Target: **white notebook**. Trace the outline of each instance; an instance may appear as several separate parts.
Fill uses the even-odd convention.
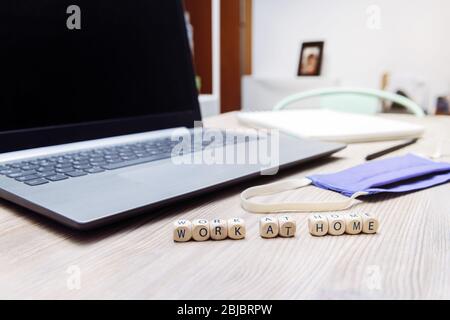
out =
[[[420,137],[425,130],[422,126],[400,121],[387,119],[376,115],[366,115],[334,111],[325,109],[304,109],[302,110],[293,110],[258,112],[242,112],[238,113],[238,118],[240,122],[248,126],[256,128],[277,129],[285,133],[299,137],[316,139],[326,141],[332,141],[350,143],[374,141],[395,140]]]

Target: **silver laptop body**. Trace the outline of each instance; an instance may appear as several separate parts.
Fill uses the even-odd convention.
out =
[[[199,129],[194,122],[201,119],[181,1],[109,0],[81,1],[75,6],[64,0],[15,0],[14,4],[6,7],[2,18],[7,27],[0,30],[0,103],[2,114],[0,121],[0,197],[73,228],[86,230],[140,213],[150,213],[156,208],[264,174],[272,174],[283,168],[330,155],[345,145],[302,140],[273,132],[241,132],[235,133]],[[255,154],[261,155],[260,159],[250,159]]]

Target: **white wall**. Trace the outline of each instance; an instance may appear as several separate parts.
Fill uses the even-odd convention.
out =
[[[256,76],[273,77],[291,77],[296,75],[301,44],[304,41],[325,40],[324,62],[322,71],[324,76],[339,79],[343,85],[353,85],[380,88],[381,75],[385,70],[398,75],[409,75],[422,79],[430,86],[431,96],[448,94],[450,90],[450,1],[445,0],[270,0],[254,0],[253,23],[254,32],[253,43],[253,71]],[[380,8],[380,30],[367,27],[369,16],[367,11],[372,4]]]

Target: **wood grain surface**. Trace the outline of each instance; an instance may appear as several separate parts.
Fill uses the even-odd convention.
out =
[[[365,155],[394,143],[392,141],[351,145],[331,158],[300,166],[273,177],[265,177],[187,201],[88,233],[72,231],[26,210],[0,200],[0,298],[7,299],[108,299],[112,298],[163,299],[450,299],[450,185],[446,184],[426,190],[398,196],[378,195],[364,200],[347,212],[366,211],[380,219],[380,232],[375,235],[353,235],[313,237],[307,232],[307,223],[305,214],[293,214],[298,224],[297,236],[293,238],[262,239],[259,235],[259,215],[245,212],[240,206],[239,193],[248,186],[320,172],[333,172],[364,162]],[[173,220],[184,217],[189,220],[240,217],[246,220],[247,234],[245,240],[238,240],[174,243],[172,237]],[[425,124],[426,135],[417,143],[388,156],[414,152],[429,155],[433,154],[438,143],[443,140],[445,148],[450,146],[450,116],[420,118],[403,115],[387,117]],[[325,200],[340,199],[341,195],[311,187],[301,191],[284,192],[267,200]],[[208,127],[234,128],[239,127],[234,114],[230,113],[205,120]],[[79,289],[73,281],[79,270]],[[448,149],[441,161],[450,161]]]

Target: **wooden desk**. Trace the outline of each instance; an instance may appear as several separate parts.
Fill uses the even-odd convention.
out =
[[[449,184],[401,196],[380,195],[358,205],[354,210],[365,210],[380,217],[381,226],[378,235],[367,235],[313,238],[307,233],[305,215],[293,214],[298,220],[299,228],[297,238],[264,240],[258,236],[258,215],[247,213],[241,208],[238,195],[247,186],[271,181],[276,178],[264,178],[217,192],[87,234],[74,232],[4,201],[0,201],[0,298],[62,298],[217,299],[304,299],[415,298],[450,298],[450,189]],[[245,218],[249,234],[245,240],[178,244],[172,241],[172,222],[177,218],[230,218],[235,216]],[[293,169],[280,175],[277,179],[300,177],[313,172],[331,172],[361,163],[365,155],[390,143],[389,142],[351,145],[331,158]],[[431,117],[420,119],[402,115],[388,116],[424,124],[427,129],[425,137],[416,144],[395,153],[400,154],[410,151],[432,154],[438,137],[450,139],[450,117]],[[302,192],[288,192],[278,196],[279,199],[328,200],[341,196],[312,187]],[[206,120],[208,126],[230,128],[238,125],[232,113]],[[69,289],[72,277],[79,269],[81,273],[81,289]],[[450,161],[448,154],[443,160]]]

